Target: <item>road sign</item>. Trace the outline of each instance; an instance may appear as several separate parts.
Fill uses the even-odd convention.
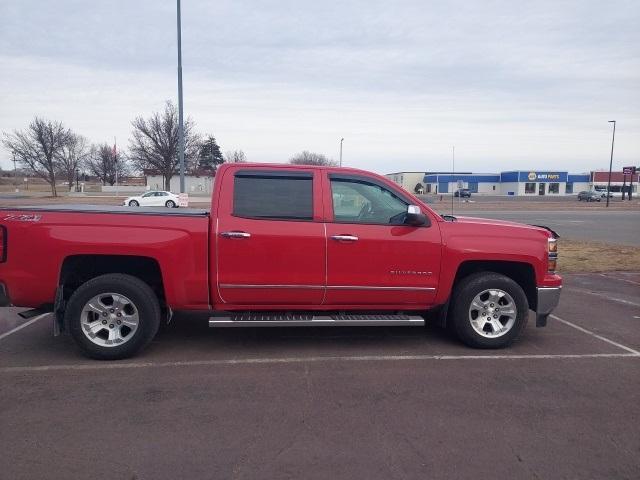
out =
[[[189,203],[189,197],[188,193],[180,193],[178,196],[178,206],[181,207],[188,207]]]
[[[635,174],[636,167],[634,166],[631,166],[627,167],[623,167],[623,174],[626,175],[631,175]]]

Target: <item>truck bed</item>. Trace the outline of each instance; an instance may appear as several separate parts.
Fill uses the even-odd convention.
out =
[[[50,205],[0,207],[0,228],[4,228],[6,245],[6,261],[0,264],[0,278],[5,283],[12,303],[17,306],[34,307],[52,303],[62,276],[76,270],[78,262],[93,265],[100,264],[100,268],[108,270],[121,262],[124,266],[137,264],[135,258],[152,263],[155,273],[149,275],[161,280],[168,305],[175,309],[209,309],[208,269],[210,216],[207,210],[195,209],[156,207],[143,208],[107,205]]]

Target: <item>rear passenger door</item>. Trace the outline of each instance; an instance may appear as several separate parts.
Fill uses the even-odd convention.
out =
[[[311,169],[280,168],[268,169],[228,169],[222,181],[216,231],[217,287],[221,301],[228,304],[249,305],[256,309],[290,305],[316,305],[322,302],[324,294],[326,249],[322,213],[321,191],[319,173]]]

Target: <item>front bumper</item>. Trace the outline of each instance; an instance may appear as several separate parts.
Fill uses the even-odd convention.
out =
[[[561,292],[561,287],[537,287],[536,327],[546,327],[548,315],[558,306]]]
[[[6,290],[5,284],[1,283],[0,284],[0,307],[12,306],[11,305],[11,301]]]

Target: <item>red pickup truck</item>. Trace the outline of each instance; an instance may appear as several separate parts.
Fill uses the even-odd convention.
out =
[[[541,327],[559,300],[562,278],[556,274],[557,245],[555,232],[543,227],[491,220],[438,215],[419,199],[383,177],[356,169],[258,164],[226,164],[217,171],[210,210],[140,208],[125,206],[44,206],[0,209],[0,304],[34,308],[23,316],[53,312],[55,333],[68,330],[84,354],[97,359],[121,359],[137,353],[153,339],[162,320],[168,321],[175,311],[209,311],[211,327],[359,325],[423,325],[427,317],[449,327],[468,346],[494,349],[511,344],[525,327],[530,309],[537,313],[536,324]]]

